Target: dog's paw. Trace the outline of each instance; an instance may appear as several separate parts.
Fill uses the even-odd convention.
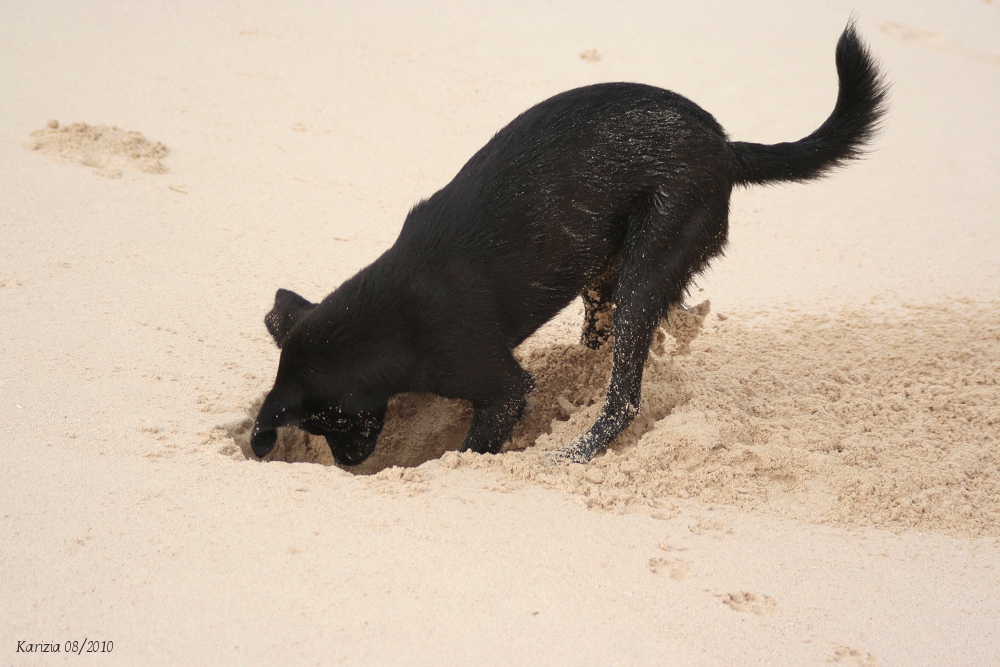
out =
[[[576,463],[585,464],[589,462],[592,456],[575,444],[555,451],[550,454],[550,459],[555,463]]]

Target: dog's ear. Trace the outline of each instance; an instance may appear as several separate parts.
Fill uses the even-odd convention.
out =
[[[279,289],[276,293],[273,307],[264,319],[266,327],[274,339],[278,347],[282,347],[289,332],[304,314],[315,308],[317,304],[312,303],[294,292],[284,289]]]

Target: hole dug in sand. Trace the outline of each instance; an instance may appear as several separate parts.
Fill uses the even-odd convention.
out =
[[[372,473],[392,465],[415,465],[446,454],[440,464],[498,471],[514,482],[526,482],[575,494],[589,507],[618,510],[639,506],[663,508],[679,497],[766,511],[813,522],[929,531],[972,536],[1000,536],[1000,307],[953,302],[943,305],[906,307],[884,314],[846,310],[825,315],[783,313],[709,318],[690,354],[664,353],[663,334],[645,370],[642,410],[630,428],[587,465],[552,463],[544,452],[567,445],[594,423],[610,373],[609,350],[593,351],[578,345],[580,312],[571,308],[519,348],[519,358],[538,380],[529,411],[501,456],[450,453],[462,442],[471,411],[463,403],[426,396],[400,396],[392,403],[387,427],[372,458],[351,472]],[[292,429],[282,434],[273,456],[281,460],[333,463],[325,442]],[[241,459],[256,410],[252,407],[246,420],[229,428],[231,453]]]
[[[598,352],[578,344],[579,330],[579,308],[577,303],[519,347],[515,355],[537,382],[523,417],[504,451],[519,451],[532,447],[543,450],[561,447],[586,430],[596,420],[610,377],[612,347],[608,345]],[[413,467],[458,449],[463,442],[472,414],[471,405],[462,401],[421,394],[403,394],[390,401],[385,427],[379,437],[377,448],[369,459],[357,466],[343,468],[353,473],[372,474],[393,466]],[[645,373],[642,410],[633,423],[613,444],[614,450],[635,444],[643,433],[687,398],[673,364],[672,353],[686,354],[710,308],[707,301],[687,310],[671,311],[656,335]],[[276,448],[264,459],[291,462],[314,462],[326,465],[336,465],[325,439],[295,428],[280,429]],[[254,459],[249,443],[250,432],[263,399],[261,395],[248,408],[246,418],[224,428],[245,458]],[[561,328],[560,338],[570,338],[573,342],[555,342],[552,331]],[[668,352],[668,335],[677,341],[677,352]]]
[[[588,428],[596,418],[610,377],[611,346],[595,351],[575,343],[542,344],[531,340],[518,350],[518,357],[524,367],[532,373],[536,382],[523,418],[505,447],[505,451],[517,451],[529,448],[552,449]],[[464,440],[472,414],[472,407],[468,403],[427,394],[403,394],[390,400],[385,424],[374,453],[359,466],[340,466],[351,473],[372,474],[393,466],[413,467],[458,449]],[[670,356],[652,354],[646,369],[643,408],[633,423],[613,444],[616,449],[631,445],[658,420],[686,398],[681,392]],[[312,462],[336,466],[325,439],[295,428],[281,428],[275,448],[265,459],[289,462]],[[250,405],[245,419],[224,428],[247,460],[255,458],[249,444],[249,435],[263,399],[262,395]],[[544,439],[552,433],[558,434],[555,439]]]

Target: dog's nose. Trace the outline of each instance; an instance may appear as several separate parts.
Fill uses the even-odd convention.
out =
[[[271,452],[276,445],[277,437],[277,432],[275,429],[261,430],[255,428],[251,436],[250,442],[253,452],[258,458],[262,458]]]

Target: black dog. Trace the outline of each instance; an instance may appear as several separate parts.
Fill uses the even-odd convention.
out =
[[[885,112],[888,86],[850,24],[842,35],[835,50],[840,92],[832,115],[812,134],[796,142],[771,145],[731,142],[712,116],[687,99],[669,91],[633,83],[600,84],[564,92],[525,111],[475,154],[448,185],[410,210],[395,245],[318,304],[281,289],[265,322],[282,352],[275,382],[258,415],[250,443],[261,458],[275,446],[277,427],[295,425],[326,438],[337,461],[358,464],[373,452],[390,397],[401,392],[427,392],[470,401],[476,409],[462,450],[498,453],[520,418],[533,382],[511,354],[514,348],[582,293],[587,310],[582,343],[597,349],[613,334],[613,372],[600,418],[561,455],[583,463],[609,444],[631,421],[639,409],[642,372],[655,329],[670,306],[681,302],[690,281],[726,244],[730,194],[734,186],[815,179],[861,154]]]

